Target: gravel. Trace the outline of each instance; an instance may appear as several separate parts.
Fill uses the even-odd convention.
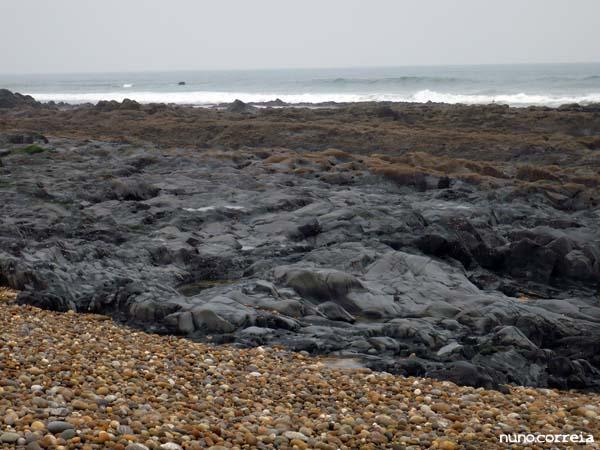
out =
[[[97,315],[52,312],[15,304],[13,292],[2,290],[0,294],[0,442],[10,445],[26,444],[31,448],[126,449],[277,448],[360,449],[401,448],[506,448],[499,441],[500,433],[597,433],[600,428],[600,399],[594,394],[511,386],[508,393],[459,386],[447,381],[397,376],[362,368],[341,369],[328,366],[322,360],[274,347],[246,349],[199,344],[183,338],[150,334],[124,327]],[[42,397],[48,404],[41,409],[33,401]],[[248,366],[259,375],[248,376]],[[64,418],[53,415],[64,411]]]

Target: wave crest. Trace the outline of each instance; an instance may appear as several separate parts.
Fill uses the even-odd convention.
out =
[[[344,103],[349,102],[363,102],[380,101],[425,103],[429,102],[459,104],[507,104],[513,106],[559,106],[563,104],[578,103],[583,104],[600,103],[600,92],[576,96],[558,96],[520,93],[514,94],[467,94],[439,92],[427,89],[408,95],[384,93],[341,93],[337,92],[313,94],[259,93],[207,91],[175,92],[142,92],[66,93],[27,93],[42,102],[54,101],[73,104],[96,103],[101,100],[112,100],[121,101],[127,98],[143,103],[168,103],[188,105],[209,106],[224,103],[230,103],[237,99],[250,103],[268,102],[278,98],[287,103],[296,104],[302,103],[311,104],[330,102]]]

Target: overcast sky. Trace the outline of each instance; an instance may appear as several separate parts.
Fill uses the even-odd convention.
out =
[[[374,66],[548,62],[600,62],[600,0],[302,0],[296,1],[270,0],[0,0],[0,73],[119,71],[185,69],[231,69]]]

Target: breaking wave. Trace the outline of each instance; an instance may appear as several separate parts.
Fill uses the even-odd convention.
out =
[[[359,102],[382,101],[426,103],[431,102],[455,104],[489,104],[494,103],[515,106],[529,106],[533,105],[548,106],[559,106],[563,104],[575,103],[586,104],[600,102],[600,92],[571,96],[567,95],[555,96],[551,95],[519,93],[515,94],[469,94],[438,92],[433,90],[425,89],[409,94],[379,93],[292,93],[261,93],[206,91],[174,92],[125,92],[81,93],[27,93],[40,101],[45,102],[52,101],[72,104],[95,103],[102,100],[113,100],[120,101],[127,98],[143,103],[169,103],[187,105],[208,106],[232,102],[237,99],[251,103],[267,102],[279,99],[287,103],[296,104],[315,104],[329,102]]]
[[[435,102],[455,104],[459,103],[468,104],[488,104],[492,103],[505,104],[513,106],[528,106],[532,105],[549,106],[559,106],[565,104],[575,103],[586,104],[600,102],[600,92],[574,96],[563,95],[559,96],[540,94],[528,94],[524,93],[510,94],[485,95],[481,94],[462,94],[444,93],[428,90],[423,90],[414,94],[412,101],[419,102]]]

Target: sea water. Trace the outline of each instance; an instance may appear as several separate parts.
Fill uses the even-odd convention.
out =
[[[283,69],[269,70],[189,71],[110,73],[0,75],[0,87],[31,95],[40,101],[52,101],[76,104],[104,100],[121,100],[128,98],[144,103],[158,102],[207,106],[239,100],[246,102],[265,102],[277,99],[290,103],[350,102],[372,101],[435,102],[474,104],[496,103],[517,106],[541,105],[554,106],[570,103],[586,104],[600,102],[600,63],[582,64],[542,64],[398,67],[374,68]]]

